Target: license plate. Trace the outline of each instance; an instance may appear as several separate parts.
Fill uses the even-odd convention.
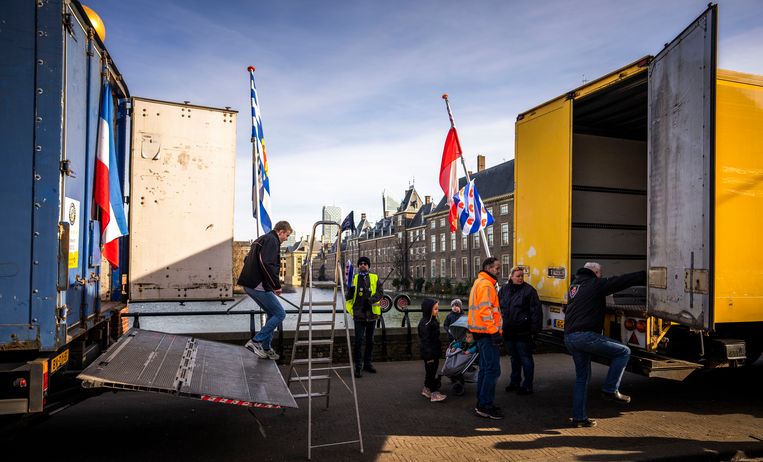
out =
[[[555,319],[554,322],[554,327],[556,328],[563,329],[564,327],[564,320],[562,319]]]
[[[50,362],[50,374],[54,373],[63,366],[67,364],[69,359],[69,351],[68,349],[63,352],[54,358]]]

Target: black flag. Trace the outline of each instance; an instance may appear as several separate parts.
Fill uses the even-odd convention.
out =
[[[346,217],[343,221],[341,225],[341,231],[350,230],[354,232],[356,229],[354,221],[354,211],[351,211]]]

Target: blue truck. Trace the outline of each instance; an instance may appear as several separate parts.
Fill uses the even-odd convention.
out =
[[[129,90],[81,4],[64,0],[10,0],[0,6],[0,156],[4,164],[0,171],[0,236],[0,414],[25,414],[45,411],[78,385],[76,374],[101,354],[124,330],[119,314],[125,306],[123,286],[127,260],[127,245],[122,241],[119,269],[112,270],[108,264],[102,266],[99,215],[93,199],[96,150],[101,89],[106,79],[112,87],[117,164],[109,167],[117,170],[123,190],[128,186]]]

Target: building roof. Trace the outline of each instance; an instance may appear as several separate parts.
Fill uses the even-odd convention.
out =
[[[514,192],[514,160],[510,160],[484,170],[470,175],[475,182],[480,196],[484,202],[492,198],[508,194]],[[444,194],[437,206],[431,213],[437,213],[447,210]],[[466,176],[459,178],[459,188],[463,187],[466,183]]]
[[[429,214],[433,211],[435,207],[434,203],[431,202],[421,207],[414,217],[411,222],[408,226],[413,227],[421,226],[425,224],[424,216]]]

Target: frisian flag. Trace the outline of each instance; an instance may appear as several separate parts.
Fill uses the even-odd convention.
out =
[[[493,224],[494,220],[492,216],[486,210],[479,196],[474,180],[474,178],[459,190],[458,194],[452,197],[458,211],[458,216],[463,236],[473,234]]]
[[[352,287],[353,285],[354,273],[354,268],[352,263],[350,259],[348,259],[346,265],[345,269],[346,283],[346,287]]]
[[[103,255],[115,269],[119,265],[119,243],[118,238],[128,234],[128,227],[124,210],[117,166],[114,132],[114,108],[112,91],[109,82],[105,80],[102,88],[97,139],[95,170],[94,199],[96,204],[101,211],[101,242],[103,246]]]
[[[251,140],[254,145],[253,172],[253,216],[258,219],[262,228],[266,233],[271,231],[272,227],[270,203],[269,171],[260,111],[258,101],[254,75],[255,68],[251,65],[248,69],[250,76],[251,107],[252,119],[252,133]],[[256,203],[255,196],[255,191],[258,191],[259,204]]]
[[[452,198],[457,194],[458,187],[457,172],[457,162],[462,153],[461,146],[455,126],[452,126],[447,135],[444,147],[440,170],[439,182],[446,198],[447,204],[449,208],[449,214],[450,232],[456,231],[457,212]]]

